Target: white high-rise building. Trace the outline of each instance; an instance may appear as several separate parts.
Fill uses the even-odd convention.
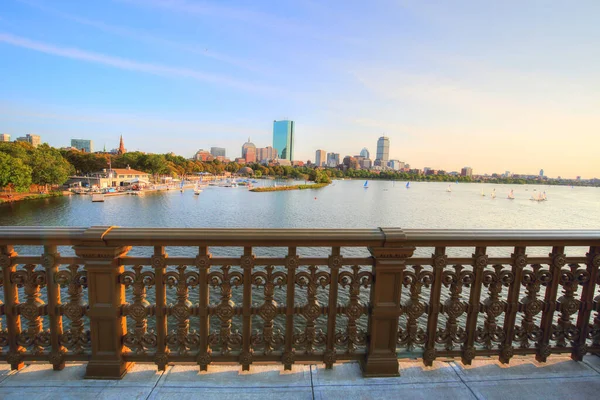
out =
[[[315,165],[319,167],[327,166],[326,165],[326,151],[324,150],[317,150],[316,152],[315,161]]]

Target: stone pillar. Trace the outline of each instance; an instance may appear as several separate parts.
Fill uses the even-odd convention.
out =
[[[124,362],[122,355],[123,351],[122,337],[126,334],[126,322],[121,312],[121,307],[125,300],[125,287],[119,283],[119,276],[124,269],[120,262],[119,258],[126,255],[131,246],[107,246],[101,237],[113,227],[93,227],[84,232],[84,240],[82,244],[74,247],[77,256],[82,258],[87,273],[90,327],[91,333],[92,353],[90,361],[87,366],[85,378],[92,379],[121,379],[133,364]]]
[[[369,317],[367,352],[366,358],[361,364],[364,377],[380,377],[399,376],[399,367],[396,350],[399,317],[401,313],[401,292],[406,259],[412,257],[415,247],[402,245],[404,235],[401,230],[395,229],[391,230],[381,229],[387,238],[383,247],[368,248],[374,258],[373,275],[373,281],[371,289],[371,313]]]

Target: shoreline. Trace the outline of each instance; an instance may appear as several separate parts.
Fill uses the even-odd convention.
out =
[[[13,194],[11,198],[0,198],[0,204],[14,203],[27,200],[36,200],[57,197],[67,196],[72,195],[72,193],[60,191],[52,191],[52,192],[40,194],[40,193],[36,194],[32,193],[28,194]]]
[[[317,189],[325,187],[329,185],[329,183],[317,183],[313,184],[305,184],[285,186],[269,187],[262,187],[250,189],[251,192],[268,192],[285,191],[298,190]]]

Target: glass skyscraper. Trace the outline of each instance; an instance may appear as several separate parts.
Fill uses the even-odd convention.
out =
[[[273,126],[273,147],[277,153],[277,158],[293,161],[294,153],[293,155],[294,147],[294,121],[284,120],[279,121],[274,121]]]

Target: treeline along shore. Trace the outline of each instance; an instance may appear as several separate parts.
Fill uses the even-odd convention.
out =
[[[162,176],[183,177],[201,173],[222,175],[228,172],[234,174],[243,166],[250,167],[253,171],[255,177],[273,177],[300,180],[310,180],[316,183],[327,183],[334,179],[348,178],[355,179],[448,182],[478,182],[514,184],[537,184],[587,186],[600,186],[600,180],[596,179],[588,181],[548,179],[544,180],[532,179],[489,177],[475,177],[448,175],[427,175],[389,170],[378,171],[354,168],[342,164],[335,168],[325,168],[313,166],[286,166],[273,164],[269,165],[254,163],[244,165],[233,162],[223,163],[217,160],[206,162],[195,160],[172,154],[150,154],[139,152],[130,152],[119,155],[104,153],[86,153],[73,150],[65,150],[54,148],[46,144],[35,147],[25,142],[0,142],[0,191],[3,195],[0,201],[8,196],[20,193],[43,194],[59,189],[67,180],[69,176],[76,175],[82,176],[94,174],[109,168],[130,168],[148,173],[156,179]]]

